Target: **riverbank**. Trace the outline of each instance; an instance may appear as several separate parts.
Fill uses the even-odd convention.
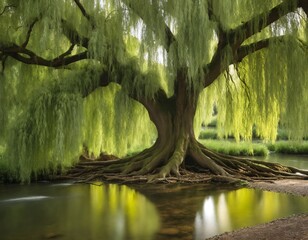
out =
[[[308,240],[308,213],[304,214],[296,215],[285,218],[282,218],[271,222],[255,226],[241,229],[215,236],[208,239],[215,240],[244,240],[248,239],[261,240],[286,240],[290,239],[297,240]],[[250,183],[250,188],[256,188],[269,191],[272,191],[297,195],[308,197],[308,180],[279,180],[271,182],[258,182]]]
[[[288,239],[297,240],[308,240],[308,214],[302,214],[276,220],[269,223],[258,225],[253,227],[245,228],[239,230],[209,238],[211,240],[245,240],[249,239],[258,240],[290,240]]]

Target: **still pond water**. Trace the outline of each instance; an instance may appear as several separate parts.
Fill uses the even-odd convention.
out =
[[[223,232],[270,221],[279,218],[299,213],[308,213],[307,198],[250,189],[228,189],[224,186],[212,185],[174,185],[126,185],[100,184],[95,185],[63,183],[58,184],[6,185],[0,185],[0,239],[5,240],[38,239],[81,240],[95,240],[99,239],[115,240],[180,239],[204,239]],[[308,161],[308,157],[300,160]]]

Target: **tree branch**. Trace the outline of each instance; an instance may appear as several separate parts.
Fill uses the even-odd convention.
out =
[[[75,29],[71,28],[65,20],[62,20],[62,26],[64,30],[64,33],[71,43],[71,44],[67,51],[58,56],[54,58],[49,60],[42,57],[38,55],[32,51],[26,48],[29,42],[34,26],[38,22],[40,18],[36,17],[30,25],[26,35],[26,40],[19,46],[14,43],[2,45],[2,47],[0,43],[0,51],[2,58],[9,56],[17,60],[26,64],[34,65],[38,65],[50,67],[58,68],[62,66],[66,66],[75,62],[88,58],[88,52],[87,50],[83,52],[70,56],[69,56],[76,45],[80,45],[84,47],[84,48],[88,48],[89,39],[81,36]]]
[[[62,23],[62,27],[64,31],[63,32],[64,34],[68,39],[71,43],[71,44],[83,46],[84,48],[88,48],[89,38],[84,37],[80,35],[77,31],[70,26],[66,20],[62,19],[61,21]]]
[[[237,51],[236,57],[234,60],[233,64],[238,63],[240,63],[243,59],[244,58],[249,55],[260,50],[268,47],[270,42],[279,40],[281,41],[283,40],[283,36],[279,37],[274,37],[265,39],[252,43],[248,45],[241,46]]]
[[[260,14],[256,16],[234,29],[220,33],[218,37],[219,37],[219,43],[216,52],[213,57],[211,63],[210,63],[202,69],[205,72],[204,87],[206,87],[213,83],[220,74],[227,69],[229,65],[238,62],[236,55],[238,50],[241,45],[245,40],[259,32],[271,24],[287,14],[295,11],[299,7],[307,7],[307,0],[285,0],[275,7],[271,9],[267,12]],[[233,56],[229,63],[224,63],[222,60],[228,50],[229,52],[231,48]]]
[[[74,1],[80,10],[82,14],[90,23],[92,27],[93,30],[95,27],[95,22],[92,16],[88,14],[86,10],[82,4],[81,4],[79,0],[74,0]]]
[[[71,54],[71,53],[75,46],[75,44],[71,44],[71,45],[67,51],[60,55],[59,56],[58,58],[63,58]]]
[[[0,16],[4,14],[5,12],[11,8],[17,7],[16,6],[12,4],[13,5],[9,5],[5,6],[3,10],[2,11],[1,13],[0,11]]]
[[[37,55],[32,51],[28,49],[13,44],[13,45],[9,47],[3,48],[2,49],[0,45],[0,50],[4,56],[5,55],[6,55],[26,64],[44,66],[57,68],[63,66],[65,66],[83,59],[87,59],[88,57],[87,51],[80,53],[67,57],[66,56],[71,53],[73,47],[71,46],[68,51],[53,59],[49,60],[46,59]]]
[[[262,49],[267,48],[272,41],[278,41],[283,42],[286,36],[281,36],[277,37],[273,37],[265,39],[252,43],[248,45],[244,45],[240,47],[237,51],[236,58],[234,62],[234,64],[236,63],[240,63],[243,59],[244,58],[249,55]],[[296,40],[299,42],[299,43],[302,50],[308,53],[308,48],[307,44],[306,44],[299,39]]]
[[[39,20],[39,18],[35,18],[33,22],[31,23],[27,32],[26,38],[25,42],[21,45],[23,49],[24,48],[27,46],[27,45],[30,39],[31,34],[34,26]]]
[[[298,1],[296,0],[284,0],[282,3],[273,8],[268,12],[260,14],[235,29],[229,33],[228,32],[228,37],[233,43],[238,45],[244,42],[245,40],[259,32],[268,26],[287,14],[295,11],[300,5]]]
[[[265,39],[252,43],[248,45],[244,45],[240,47],[237,51],[236,57],[234,63],[234,64],[237,63],[241,62],[243,59],[244,58],[249,55],[260,50],[268,47],[270,43],[270,42],[277,41],[283,42],[285,40],[286,36],[281,36],[277,37],[273,37]],[[303,51],[308,53],[308,45],[304,42],[299,39],[297,39],[298,42]]]
[[[151,25],[146,19],[144,11],[137,5],[139,4],[135,4],[131,3],[134,1],[127,0],[123,0],[123,1],[127,7],[131,9],[134,13],[140,17],[144,23],[146,25],[150,28],[151,28],[154,33],[157,33],[158,28],[157,30],[156,28],[151,26]],[[166,50],[168,52],[170,47],[172,43],[176,41],[176,39],[174,35],[169,27],[165,22],[163,18],[161,17],[160,21],[163,26],[165,35],[164,37],[165,38],[160,40],[164,41],[162,43],[163,46]],[[152,4],[152,7],[153,11],[152,16],[157,16],[160,14],[159,13],[158,9],[153,6],[153,2]]]

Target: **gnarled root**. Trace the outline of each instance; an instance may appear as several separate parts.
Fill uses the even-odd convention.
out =
[[[308,171],[299,169],[292,167],[284,166],[280,164],[261,161],[238,157],[230,156],[213,152],[206,148],[198,142],[194,142],[190,150],[190,154],[199,167],[204,168],[204,167],[210,169],[214,174],[222,176],[227,176],[240,179],[247,180],[259,180],[264,179],[264,180],[285,178],[302,179],[308,179]]]
[[[158,143],[134,156],[122,159],[103,161],[99,160],[95,161],[89,160],[84,160],[66,173],[65,176],[58,176],[59,178],[72,179],[79,181],[86,182],[97,180],[120,182],[208,182],[210,181],[229,182],[233,183],[244,180],[246,181],[263,180],[272,180],[289,178],[296,179],[308,179],[308,171],[282,165],[278,164],[225,155],[213,152],[202,145],[194,139],[187,137],[182,137],[177,140],[176,144]]]
[[[168,165],[171,154],[173,150],[173,146],[170,144],[163,144],[157,143],[150,148],[143,151],[134,156],[121,159],[102,161],[98,159],[94,161],[92,160],[85,160],[81,161],[72,169],[67,172],[64,177],[73,179],[79,181],[86,181],[86,182],[94,180],[105,180],[125,182],[126,181],[130,182],[141,181],[149,181],[154,178],[150,175],[157,175],[156,179],[159,175],[163,176],[163,171],[159,174],[157,172],[160,167],[165,164],[169,166],[173,169],[176,169],[170,164]],[[59,176],[58,178],[62,178],[64,176]]]

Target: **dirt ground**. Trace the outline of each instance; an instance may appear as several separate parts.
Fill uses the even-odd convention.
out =
[[[279,219],[272,222],[238,230],[220,235],[210,238],[212,240],[249,240],[247,239],[256,240],[308,240],[308,213],[306,214],[296,215],[286,218]],[[307,198],[307,205],[308,203],[308,180],[278,180],[271,183],[265,182],[250,183],[250,187],[255,188],[271,191],[287,193],[295,195],[306,196]]]

